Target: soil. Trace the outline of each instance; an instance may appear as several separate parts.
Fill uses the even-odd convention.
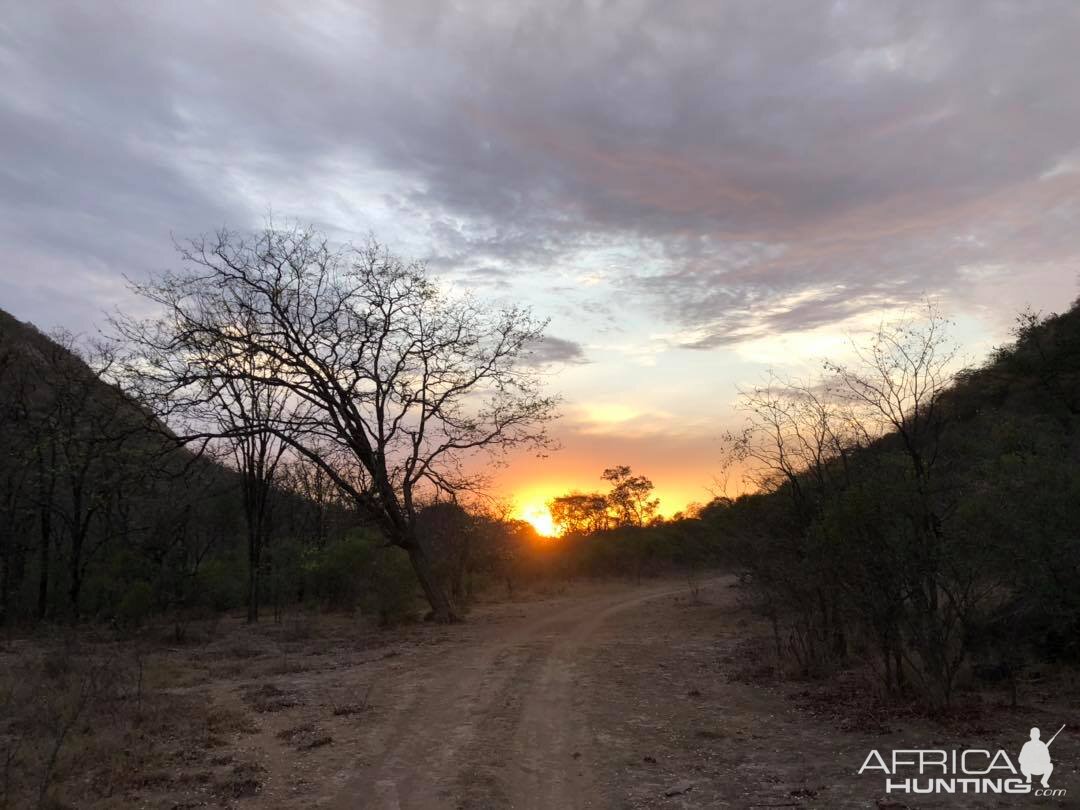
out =
[[[286,625],[289,643],[259,644],[240,627],[198,653],[179,648],[155,659],[153,672],[168,673],[172,681],[158,690],[190,703],[195,697],[216,723],[212,750],[190,753],[188,765],[175,764],[161,785],[147,779],[125,790],[123,803],[96,806],[405,809],[415,808],[561,810],[577,808],[936,807],[1080,806],[1080,732],[1076,719],[1047,696],[1033,696],[1017,711],[986,700],[942,723],[857,700],[866,687],[840,678],[801,684],[777,677],[770,664],[768,630],[742,606],[735,579],[719,576],[693,592],[684,580],[572,585],[559,593],[474,608],[464,625],[422,625],[355,636],[340,627]],[[882,776],[856,773],[871,749],[974,747],[1018,751],[1032,725],[1056,729],[1063,721],[1071,724],[1054,745],[1054,786],[1076,794],[1072,799],[996,796],[915,799],[885,795]]]

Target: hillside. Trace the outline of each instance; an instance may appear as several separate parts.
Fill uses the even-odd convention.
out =
[[[983,365],[952,377],[934,364],[945,355],[934,322],[878,335],[871,351],[877,366],[835,369],[814,388],[754,394],[750,402],[760,419],[741,444],[743,458],[757,460],[767,472],[760,493],[709,505],[702,517],[748,573],[759,609],[773,622],[776,650],[804,674],[824,674],[857,661],[870,665],[884,692],[894,696],[917,696],[936,707],[948,706],[974,673],[990,673],[1016,690],[1024,672],[1047,662],[1080,663],[1080,306],[1050,317],[1020,316],[1014,342],[997,350]]]
[[[199,536],[215,499],[227,498],[233,488],[225,470],[175,447],[160,425],[121,392],[98,377],[77,352],[74,342],[64,336],[54,339],[0,311],[0,393],[3,453],[0,487],[3,501],[2,608],[5,621],[112,614],[127,598],[130,607],[144,596],[132,583],[169,578],[164,571],[192,573],[210,545],[209,538]],[[183,598],[178,581],[168,594],[164,589],[153,597],[172,604]],[[210,490],[219,493],[204,501]]]

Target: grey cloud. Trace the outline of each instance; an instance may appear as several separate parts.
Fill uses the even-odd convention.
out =
[[[573,341],[548,335],[529,347],[529,354],[528,361],[530,365],[537,366],[559,363],[583,363],[587,361],[583,346]]]
[[[503,279],[512,275],[509,270],[491,267],[480,267],[472,270],[470,274],[477,277]]]
[[[1080,172],[1042,177],[1080,151],[1080,97],[1073,91],[1079,64],[1080,11],[1071,1],[1028,4],[875,2],[790,4],[787,0],[675,4],[646,0],[616,4],[562,0],[517,4],[415,2],[387,4],[195,3],[175,7],[124,2],[23,4],[0,25],[0,63],[7,78],[0,92],[0,235],[17,249],[21,271],[37,281],[4,284],[33,317],[42,295],[27,284],[54,284],[79,265],[89,274],[85,295],[107,298],[115,275],[156,269],[172,260],[168,234],[256,224],[278,193],[297,206],[308,200],[365,233],[370,214],[341,190],[374,192],[400,229],[427,243],[432,268],[505,288],[517,272],[561,266],[597,246],[628,244],[641,260],[618,269],[617,290],[700,335],[694,345],[712,347],[768,331],[822,325],[863,310],[936,292],[963,300],[963,266],[985,260],[1067,262],[1079,253]],[[591,296],[569,290],[566,304],[588,315]],[[55,318],[81,328],[72,302]]]

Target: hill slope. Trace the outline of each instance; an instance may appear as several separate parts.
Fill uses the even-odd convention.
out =
[[[761,442],[749,448],[774,471],[759,494],[712,504],[702,517],[751,575],[759,608],[774,621],[777,648],[807,674],[823,673],[858,658],[872,664],[887,693],[918,694],[937,707],[948,705],[970,670],[995,672],[1013,683],[1026,666],[1041,661],[1080,663],[1080,306],[1050,317],[1020,316],[1015,343],[997,350],[982,367],[959,374],[951,385],[935,387],[934,376],[918,363],[928,334],[917,329],[885,336],[904,348],[874,369],[849,370],[813,389],[787,392],[757,403],[774,422],[759,422]],[[874,429],[878,421],[893,422],[882,435]],[[875,399],[878,391],[894,399]]]

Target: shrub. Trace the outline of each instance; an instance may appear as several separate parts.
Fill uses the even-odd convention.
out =
[[[366,573],[371,566],[373,545],[367,536],[361,533],[354,533],[323,548],[309,552],[303,566],[307,586],[306,590],[313,598],[333,609],[353,610],[358,603]]]
[[[407,617],[415,607],[416,580],[406,552],[399,548],[385,545],[380,537],[369,532],[358,531],[309,555],[304,565],[309,594],[333,609],[352,610],[359,606],[363,611],[378,615],[383,624],[394,623]]]
[[[154,589],[147,581],[140,580],[131,584],[121,598],[117,607],[117,618],[124,626],[139,627],[154,611]]]
[[[397,623],[411,617],[416,605],[417,590],[416,579],[406,552],[398,547],[383,547],[374,549],[373,562],[364,601],[364,609],[377,614],[384,625]]]
[[[245,592],[244,573],[235,561],[229,558],[217,558],[208,561],[201,567],[196,577],[195,590],[204,605],[218,612],[234,608],[243,603]]]

